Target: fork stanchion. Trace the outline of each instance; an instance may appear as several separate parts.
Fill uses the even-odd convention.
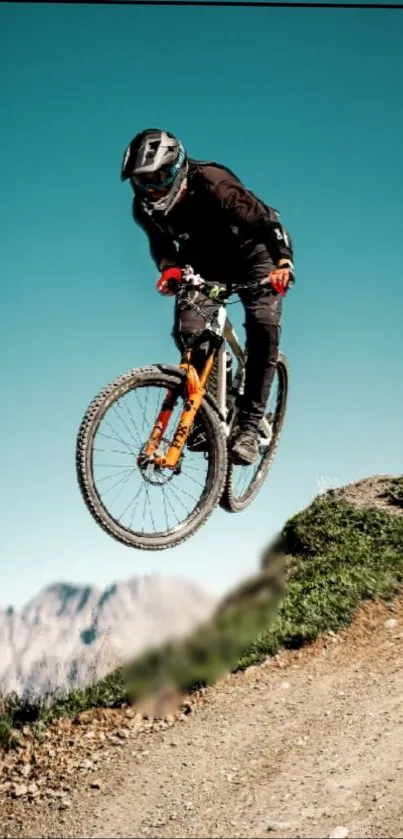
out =
[[[154,458],[155,465],[161,468],[169,468],[174,469],[177,465],[190,430],[194,422],[196,415],[199,410],[205,394],[205,386],[214,363],[214,353],[211,353],[207,360],[200,377],[193,366],[187,362],[179,365],[187,371],[187,397],[185,406],[180,418],[174,437],[168,450],[164,456]]]

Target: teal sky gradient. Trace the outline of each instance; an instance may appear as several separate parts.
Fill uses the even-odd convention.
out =
[[[54,579],[103,584],[148,570],[186,575],[219,592],[257,568],[259,551],[286,518],[311,501],[322,481],[341,484],[377,472],[402,473],[403,357],[403,156],[403,13],[371,10],[144,7],[0,4],[0,260],[1,296],[0,319],[1,385],[0,442],[2,471],[0,560],[2,567],[0,605],[20,604]],[[284,306],[282,346],[290,361],[291,391],[284,434],[269,479],[253,505],[238,517],[219,512],[185,545],[162,553],[139,552],[116,543],[95,524],[84,506],[76,484],[74,456],[77,429],[87,405],[99,389],[123,370],[155,361],[178,359],[170,336],[173,304],[155,293],[156,274],[143,233],[131,222],[131,190],[118,179],[124,146],[138,130],[148,126],[166,127],[180,136],[192,156],[219,160],[234,169],[246,184],[279,210],[294,240],[297,281]],[[232,306],[231,315],[242,337],[242,307]]]

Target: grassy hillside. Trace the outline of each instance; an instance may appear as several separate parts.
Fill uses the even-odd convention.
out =
[[[48,698],[45,702],[23,702],[16,696],[8,696],[0,702],[0,741],[6,747],[12,744],[15,729],[27,723],[36,727],[38,734],[48,721],[62,715],[74,716],[82,710],[101,706],[116,707],[127,701],[139,702],[150,696],[161,696],[170,689],[182,695],[200,685],[212,684],[224,673],[260,662],[283,647],[297,647],[313,640],[321,633],[337,629],[350,622],[360,602],[366,599],[389,599],[403,589],[403,477],[374,477],[316,498],[311,505],[287,522],[278,538],[267,549],[262,557],[260,573],[247,581],[222,601],[210,622],[182,642],[171,643],[149,653],[85,690]]]

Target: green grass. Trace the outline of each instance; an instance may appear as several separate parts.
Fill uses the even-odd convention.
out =
[[[10,735],[13,729],[18,729],[27,724],[32,726],[37,738],[41,739],[44,726],[57,719],[63,717],[75,718],[82,711],[95,707],[120,707],[129,700],[128,690],[121,671],[117,670],[98,682],[81,690],[73,690],[67,693],[53,694],[39,698],[33,697],[28,700],[20,697],[15,693],[11,693],[0,701],[0,746],[9,747],[13,745],[13,741]]]
[[[13,744],[14,740],[13,735],[12,723],[11,720],[5,717],[0,717],[0,746],[6,749],[10,748]]]
[[[380,598],[388,600],[402,589],[403,575],[403,518],[375,509],[356,509],[343,502],[336,502],[330,498],[315,501],[308,510],[301,513],[288,522],[283,531],[284,544],[292,556],[285,595],[273,624],[262,632],[240,659],[238,669],[261,661],[282,647],[296,647],[313,640],[326,631],[339,629],[350,622],[361,601]]]
[[[282,648],[295,648],[313,640],[325,631],[336,630],[349,623],[361,601],[371,599],[389,599],[403,589],[403,516],[390,514],[386,509],[358,509],[340,500],[331,492],[318,498],[306,509],[287,522],[280,535],[262,556],[262,572],[244,583],[223,601],[210,622],[183,641],[167,644],[144,655],[88,688],[38,701],[24,702],[14,695],[5,699],[0,714],[0,745],[11,747],[13,730],[28,722],[40,727],[60,716],[74,717],[81,711],[93,707],[117,707],[131,700],[138,701],[171,686],[183,693],[215,682],[224,672],[240,670],[262,661]],[[387,499],[392,507],[403,506],[403,478],[391,479]]]

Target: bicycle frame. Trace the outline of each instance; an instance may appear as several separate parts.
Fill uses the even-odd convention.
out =
[[[167,393],[143,453],[146,458],[153,458],[154,465],[160,468],[169,468],[174,470],[177,466],[189,433],[206,392],[206,386],[215,360],[217,357],[217,404],[227,436],[229,429],[226,421],[227,415],[227,384],[226,343],[230,348],[237,363],[235,379],[242,388],[244,378],[246,358],[233,326],[228,317],[225,304],[218,304],[206,326],[206,331],[217,338],[222,340],[218,348],[214,348],[208,357],[200,376],[191,362],[191,349],[185,351],[179,366],[186,372],[186,391],[187,399],[170,446],[165,455],[155,456],[157,450],[175,407],[177,396],[172,390]],[[267,437],[271,436],[271,430],[268,422],[264,418],[262,431]]]
[[[218,352],[218,365],[217,386],[218,396],[217,401],[221,416],[227,417],[227,375],[225,342],[229,346],[238,365],[235,374],[235,380],[237,383],[238,392],[243,392],[243,386],[245,371],[246,357],[230,319],[226,316],[223,329],[224,342],[221,346]],[[261,422],[261,427],[263,432],[267,438],[271,438],[271,428],[265,416]]]

